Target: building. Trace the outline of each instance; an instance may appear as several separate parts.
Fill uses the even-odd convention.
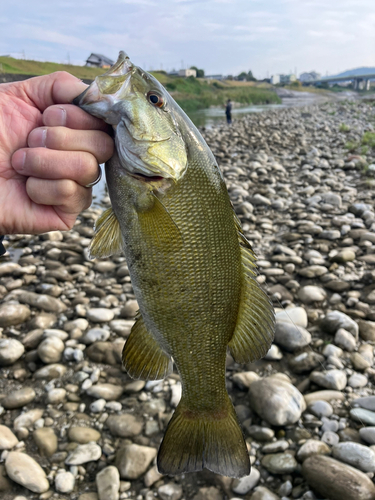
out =
[[[191,77],[196,77],[196,70],[194,69],[182,69],[178,71],[178,75],[182,77],[188,77],[193,76]]]
[[[86,66],[90,66],[103,68],[107,68],[111,67],[114,63],[115,62],[105,56],[100,54],[91,53],[91,54],[86,61]]]
[[[272,75],[270,79],[270,83],[274,85],[279,84],[280,82],[280,75]]]
[[[226,78],[223,75],[219,74],[215,75],[207,75],[203,78],[210,80],[223,80]]]
[[[315,81],[320,79],[321,77],[322,76],[318,73],[314,71],[310,71],[312,72],[305,72],[300,75],[299,80],[303,83],[310,83],[315,82]]]

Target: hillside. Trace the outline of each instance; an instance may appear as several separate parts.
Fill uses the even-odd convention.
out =
[[[256,104],[281,103],[280,98],[271,90],[262,84],[240,85],[236,82],[224,82],[210,81],[203,79],[172,77],[163,72],[153,72],[154,76],[164,85],[181,107],[186,111],[202,109],[212,106],[223,106],[227,99],[243,104]],[[0,57],[0,73],[7,74],[38,76],[57,71],[66,71],[81,79],[90,80],[103,73],[103,69],[84,66],[76,66],[65,64],[24,60],[7,57]]]

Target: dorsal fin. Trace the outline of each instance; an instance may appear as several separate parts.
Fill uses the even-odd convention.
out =
[[[120,226],[117,218],[111,207],[103,212],[97,220],[95,226],[95,234],[89,246],[90,257],[95,258],[93,257],[102,258],[121,253],[122,249],[122,240]]]

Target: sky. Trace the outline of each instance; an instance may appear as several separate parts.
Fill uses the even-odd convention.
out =
[[[323,75],[332,74],[362,66],[375,67],[375,0],[74,0],[14,0],[0,2],[0,55],[10,55],[21,58],[77,64],[83,64],[92,51],[116,60],[119,50],[125,50],[134,64],[146,70],[171,70],[194,65],[205,70],[206,74],[236,75],[243,71],[251,70],[256,78],[261,79],[274,74],[316,70]]]

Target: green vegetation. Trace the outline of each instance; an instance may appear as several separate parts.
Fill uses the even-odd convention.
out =
[[[104,70],[100,68],[89,67],[85,66],[76,66],[65,64],[61,64],[50,62],[43,62],[19,59],[7,57],[0,57],[0,73],[5,73],[20,74],[38,76],[48,74],[57,71],[66,71],[81,79],[93,79],[104,72]]]
[[[365,145],[369,147],[370,148],[374,148],[375,150],[375,133],[373,132],[368,132],[370,131],[366,132],[365,132],[362,138],[361,143],[363,145]]]
[[[153,75],[164,85],[178,103],[184,110],[189,112],[214,106],[224,106],[228,99],[243,104],[247,104],[282,103],[278,95],[269,89],[253,86],[243,86],[231,85],[228,81],[225,85],[216,81],[209,83],[206,81],[198,80],[192,77],[187,78],[169,77],[168,81],[160,81],[158,72]]]
[[[280,98],[272,90],[247,82],[240,85],[240,82],[228,82],[222,83],[215,80],[211,83],[201,78],[197,79],[193,77],[186,78],[174,77],[169,76],[162,71],[152,73],[167,89],[182,108],[186,111],[192,111],[207,108],[211,106],[224,106],[228,99],[243,104],[256,104],[281,103]],[[23,60],[5,57],[0,57],[0,72],[7,73],[31,75],[37,76],[47,74],[56,71],[66,71],[79,78],[91,80],[106,71],[100,68],[68,65],[54,63]]]
[[[350,131],[350,127],[346,124],[342,123],[341,125],[340,123],[339,130],[341,132],[348,132]]]
[[[255,81],[256,81],[256,79],[253,75],[251,70],[246,73],[247,72],[241,72],[237,77],[238,80]]]
[[[359,143],[355,141],[349,141],[345,144],[345,148],[349,150],[347,151],[353,152],[359,147]]]
[[[199,78],[204,78],[205,74],[204,70],[202,69],[197,68],[196,66],[193,66],[189,69],[193,69],[196,70],[196,77]]]

